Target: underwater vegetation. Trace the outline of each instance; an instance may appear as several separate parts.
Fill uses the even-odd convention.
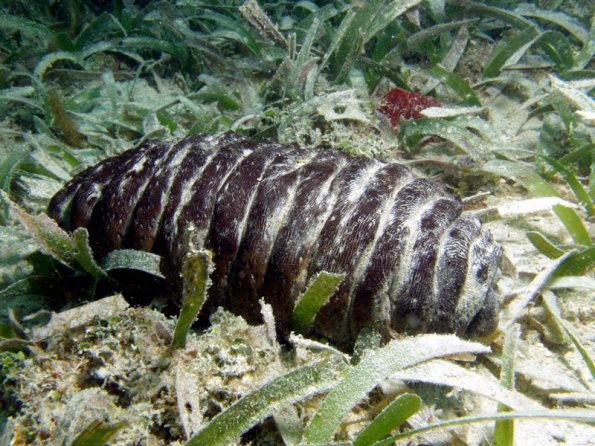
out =
[[[511,445],[565,438],[568,443],[587,444],[593,436],[595,390],[593,281],[595,197],[594,92],[595,15],[589,2],[554,0],[531,1],[407,0],[265,2],[221,0],[132,1],[0,0],[0,375],[1,444],[271,444],[391,444],[400,439],[421,443]],[[95,234],[118,227],[61,227],[45,213],[52,196],[88,167],[118,162],[148,147],[170,147],[170,142],[220,138],[228,132],[255,148],[276,142],[287,147],[307,146],[303,157],[329,157],[388,168],[398,162],[462,197],[462,221],[482,221],[503,250],[501,271],[492,285],[501,307],[498,326],[483,344],[448,334],[395,335],[388,343],[376,330],[362,330],[348,355],[316,337],[317,318],[342,283],[355,283],[357,271],[332,269],[331,257],[289,297],[282,315],[253,295],[252,315],[263,323],[252,325],[220,309],[209,292],[220,286],[208,278],[222,268],[216,254],[190,242],[200,231],[176,238],[182,251],[173,268],[181,277],[161,265],[169,251],[144,252],[139,245],[100,244]],[[134,269],[145,289],[170,284],[182,309],[168,307],[162,295],[149,296],[130,277]],[[192,326],[202,307],[212,312],[210,323]],[[125,220],[148,222],[131,216],[131,209],[112,207]],[[278,344],[275,331],[284,331],[288,344]],[[334,209],[328,198],[319,202],[325,212]],[[234,283],[243,283],[238,270],[228,275]],[[345,246],[366,235],[354,231]],[[109,179],[122,179],[125,172],[115,169]],[[347,203],[348,191],[336,196]],[[288,167],[308,161],[293,159]]]

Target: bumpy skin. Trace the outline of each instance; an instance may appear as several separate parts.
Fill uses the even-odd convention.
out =
[[[87,226],[97,258],[117,248],[135,248],[163,255],[166,276],[179,287],[179,273],[188,246],[186,235],[191,224],[196,228],[195,242],[213,251],[215,265],[206,312],[222,306],[254,322],[260,321],[260,297],[272,305],[281,336],[289,332],[289,317],[297,298],[311,279],[321,270],[346,273],[346,277],[330,301],[317,315],[312,331],[349,350],[362,327],[376,327],[387,339],[393,332],[450,332],[462,335],[486,334],[495,329],[499,304],[492,287],[502,252],[476,218],[461,216],[461,202],[431,181],[417,177],[403,165],[350,156],[337,151],[304,149],[297,146],[249,140],[232,133],[218,137],[196,135],[174,143],[149,143],[102,162],[78,175],[52,198],[48,214],[67,230]]]

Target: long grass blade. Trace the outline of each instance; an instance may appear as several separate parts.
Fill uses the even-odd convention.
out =
[[[445,23],[441,23],[421,30],[413,34],[407,38],[407,46],[410,48],[414,48],[419,45],[426,40],[434,37],[443,33],[451,30],[460,28],[465,25],[478,21],[477,17],[472,19],[467,19]]]
[[[254,27],[262,34],[283,48],[288,48],[288,42],[282,34],[278,30],[265,12],[256,0],[245,0],[239,9],[242,14],[250,23]]]
[[[420,428],[412,429],[403,433],[395,435],[388,439],[382,441],[375,444],[375,446],[386,446],[393,445],[396,441],[412,437],[416,435],[439,430],[442,430],[464,425],[504,420],[543,419],[548,419],[572,421],[591,423],[595,422],[595,412],[587,409],[562,409],[560,410],[549,410],[508,412],[457,418],[428,425]]]
[[[526,19],[520,14],[503,9],[468,0],[458,0],[457,3],[466,7],[469,11],[473,11],[492,16],[497,18],[509,24],[518,29],[522,30],[528,27],[533,27],[534,23]]]
[[[124,427],[129,426],[127,422],[123,421],[111,424],[101,420],[94,420],[72,441],[71,446],[102,446],[107,445],[110,440],[115,437],[118,432]]]
[[[92,40],[98,38],[105,41],[107,36],[106,35],[111,25],[115,25],[114,18],[111,14],[104,12],[89,23],[77,37],[75,41],[75,50],[80,51],[89,45]],[[115,27],[113,28],[117,29],[119,28]]]
[[[366,37],[364,43],[366,42],[386,27],[393,21],[408,10],[419,4],[423,0],[394,0],[385,5],[376,13],[369,27],[366,31]]]
[[[452,335],[424,335],[400,340],[393,340],[384,347],[372,353],[361,361],[358,365],[351,369],[343,381],[335,387],[331,391],[323,401],[304,433],[304,441],[308,444],[318,444],[328,442],[343,418],[369,391],[383,379],[401,369],[435,358],[460,353],[485,353],[490,350],[481,344],[464,341]]]
[[[483,139],[474,132],[466,128],[464,119],[459,120],[455,119],[451,120],[427,118],[408,122],[400,127],[400,131],[398,137],[412,154],[416,149],[417,143],[427,136],[438,136],[450,142],[459,150],[473,158],[475,160],[482,163],[490,159],[494,156],[490,149],[492,143]]]
[[[34,37],[45,43],[51,43],[55,33],[50,28],[23,17],[2,13],[0,16],[0,28],[6,31],[17,31],[25,35]]]
[[[565,71],[571,69],[575,64],[572,48],[566,36],[559,32],[555,31],[546,31],[539,36],[536,42],[548,55],[556,65],[560,71]]]
[[[60,51],[58,52],[50,53],[43,57],[38,63],[34,71],[34,73],[37,79],[42,80],[47,70],[56,62],[64,60],[68,60],[72,62],[78,64],[82,63],[77,55],[66,52]]]
[[[153,253],[143,251],[128,249],[120,249],[109,252],[101,261],[101,266],[105,271],[109,271],[119,269],[127,269],[141,271],[163,279],[165,278],[160,269],[160,265],[161,257]]]
[[[540,272],[532,281],[520,299],[514,304],[514,308],[511,308],[509,320],[504,329],[507,329],[519,320],[525,313],[527,307],[539,294],[558,273],[558,277],[565,274],[560,274],[559,270],[566,260],[571,259],[574,254],[576,254],[576,251],[570,251],[550,264],[550,266]]]
[[[414,394],[405,394],[397,397],[379,414],[373,420],[357,437],[352,446],[363,446],[370,445],[382,439],[390,434],[390,432],[397,428],[413,415],[418,412],[421,407],[421,398]]]
[[[437,79],[457,93],[466,104],[472,106],[482,106],[481,102],[477,94],[469,84],[469,83],[460,76],[453,72],[447,70],[439,64],[427,69],[426,71],[429,75]]]
[[[349,366],[341,360],[333,360],[331,361],[323,361],[294,370],[266,384],[258,390],[247,395],[218,415],[202,430],[189,441],[185,446],[220,445],[226,445],[237,440],[242,433],[286,404],[299,401],[325,391],[337,381]]]
[[[559,193],[536,173],[532,168],[512,161],[504,160],[491,160],[482,167],[483,170],[512,180],[526,189],[534,196],[539,197],[545,197],[549,196],[558,197]]]
[[[550,291],[549,291],[543,293],[542,296],[545,308],[554,319],[558,326],[562,328],[581,356],[590,372],[592,378],[595,380],[595,362],[590,353],[577,336],[571,324],[567,321],[563,319],[556,301],[556,295]]]
[[[262,51],[261,44],[256,41],[256,40],[247,29],[235,20],[224,15],[211,11],[206,11],[200,15],[201,19],[211,20],[218,24],[222,27],[231,32],[234,32],[237,36],[235,39],[241,42],[257,57],[262,57]],[[223,31],[219,29],[212,32],[211,36],[217,36]],[[229,34],[221,34],[224,35],[229,36]]]
[[[584,44],[588,41],[589,33],[580,23],[580,22],[564,12],[540,8],[524,3],[521,7],[517,8],[514,12],[525,17],[530,17],[537,18],[544,21],[549,22],[564,29],[577,39]]]
[[[581,275],[588,271],[593,269],[595,265],[595,246],[591,246],[587,248],[579,251],[573,251],[567,254],[561,263],[556,269],[553,276],[556,278],[564,276]]]
[[[323,67],[325,67],[328,62],[339,46],[343,41],[348,31],[351,27],[351,24],[355,18],[356,14],[354,10],[349,10],[343,18],[341,23],[332,36],[330,44],[321,62],[320,67],[321,71]]]
[[[484,78],[490,78],[498,76],[503,68],[508,64],[516,63],[522,56],[535,42],[539,34],[534,28],[528,28],[519,32],[506,42],[500,46],[496,48],[486,66],[484,72]]]
[[[337,289],[339,285],[344,278],[345,274],[330,273],[326,271],[321,271],[313,280],[304,293],[298,299],[292,314],[292,328],[299,332],[305,332],[310,327],[318,312],[328,301]]]
[[[393,1],[388,5],[382,0],[373,0],[356,7],[360,9],[352,14],[348,14],[344,20],[348,22],[348,26],[340,28],[340,40],[333,55],[332,71],[335,82],[340,83],[345,80],[364,46],[371,38],[387,26],[400,15],[410,8],[421,2],[421,0],[401,0]]]
[[[18,146],[7,155],[0,163],[0,189],[8,194],[14,174],[20,163],[22,163],[31,152],[31,148],[27,146]]]
[[[486,397],[503,404],[510,408],[517,410],[534,410],[543,408],[540,404],[518,392],[504,388],[500,382],[460,365],[446,359],[434,359],[399,371],[391,375],[391,379],[397,379],[409,382],[416,382],[425,383],[435,386],[443,386],[455,388]]]
[[[561,175],[568,184],[579,201],[584,207],[589,217],[595,215],[595,206],[590,195],[571,170],[566,167],[563,163],[553,158],[546,155],[540,155],[540,157],[550,165],[557,172]]]
[[[189,55],[186,46],[176,44],[172,42],[152,37],[128,37],[123,40],[122,45],[126,47],[148,49],[159,52],[163,52],[169,54],[173,57],[185,68],[189,62]]]
[[[183,299],[182,308],[173,335],[172,346],[175,348],[183,348],[186,343],[186,339],[190,329],[207,298],[207,290],[210,285],[210,281],[209,276],[214,267],[212,262],[210,253],[205,250],[190,249],[190,251],[187,255],[182,271],[183,287]]]
[[[86,228],[77,228],[72,234],[72,238],[76,246],[77,250],[76,260],[82,268],[95,278],[103,278],[107,277],[107,273],[98,265],[94,258],[92,250],[89,243],[89,234]]]
[[[502,353],[502,358],[500,378],[500,382],[503,387],[511,390],[514,389],[514,359],[517,347],[517,342],[520,335],[520,326],[514,323],[506,332],[504,338],[504,343]],[[494,446],[514,446],[514,420],[500,420],[496,422],[494,436]],[[506,412],[510,409],[505,405],[499,402],[498,407],[498,412]]]
[[[555,205],[553,208],[554,212],[566,228],[575,243],[585,246],[590,246],[593,244],[588,231],[583,222],[574,209],[561,205]]]
[[[565,253],[550,241],[542,234],[538,232],[534,231],[530,231],[526,233],[529,240],[538,250],[540,252],[550,258],[555,259],[560,257]]]
[[[36,216],[31,215],[18,206],[16,203],[12,202],[5,192],[0,191],[0,195],[9,206],[11,210],[19,221],[29,232],[45,253],[62,262],[66,265],[73,267],[76,263],[76,259],[78,252],[76,245],[70,235],[57,225],[55,221],[50,218],[45,214],[40,214]]]

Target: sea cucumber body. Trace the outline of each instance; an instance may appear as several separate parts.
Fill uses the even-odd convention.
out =
[[[260,321],[260,297],[272,305],[281,337],[288,335],[291,310],[311,279],[322,270],[347,274],[338,289],[317,316],[311,331],[349,350],[362,327],[374,327],[388,339],[393,332],[452,332],[460,335],[487,334],[497,325],[498,302],[493,287],[502,251],[476,218],[462,215],[461,202],[432,181],[417,177],[403,165],[356,157],[335,150],[317,150],[248,139],[229,133],[218,137],[198,135],[173,143],[149,143],[104,161],[78,175],[53,197],[47,213],[66,229],[88,227],[95,256],[100,258],[113,249],[130,248],[155,252],[163,257],[163,269],[170,282],[180,286],[179,274],[188,248],[188,228],[194,226],[194,242],[214,252],[215,265],[206,313],[221,305],[253,322]]]

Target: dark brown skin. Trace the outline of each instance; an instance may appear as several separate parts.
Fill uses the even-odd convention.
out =
[[[205,312],[210,313],[220,305],[254,323],[261,321],[259,298],[272,305],[281,338],[290,332],[289,319],[297,298],[305,289],[310,279],[322,270],[347,274],[337,291],[317,315],[311,333],[327,339],[342,349],[350,350],[361,328],[373,327],[387,338],[394,332],[450,332],[462,335],[483,335],[495,330],[499,303],[492,289],[502,252],[476,218],[461,217],[462,207],[458,198],[447,195],[439,185],[418,177],[401,165],[354,157],[337,151],[308,149],[264,141],[253,141],[231,133],[217,137],[197,135],[175,143],[149,143],[105,161],[73,178],[51,201],[48,212],[64,229],[88,228],[95,254],[100,257],[114,249],[131,248],[154,252],[162,256],[168,281],[180,286],[179,274],[188,246],[185,235],[192,224],[196,230],[198,245],[214,252],[215,266]]]

